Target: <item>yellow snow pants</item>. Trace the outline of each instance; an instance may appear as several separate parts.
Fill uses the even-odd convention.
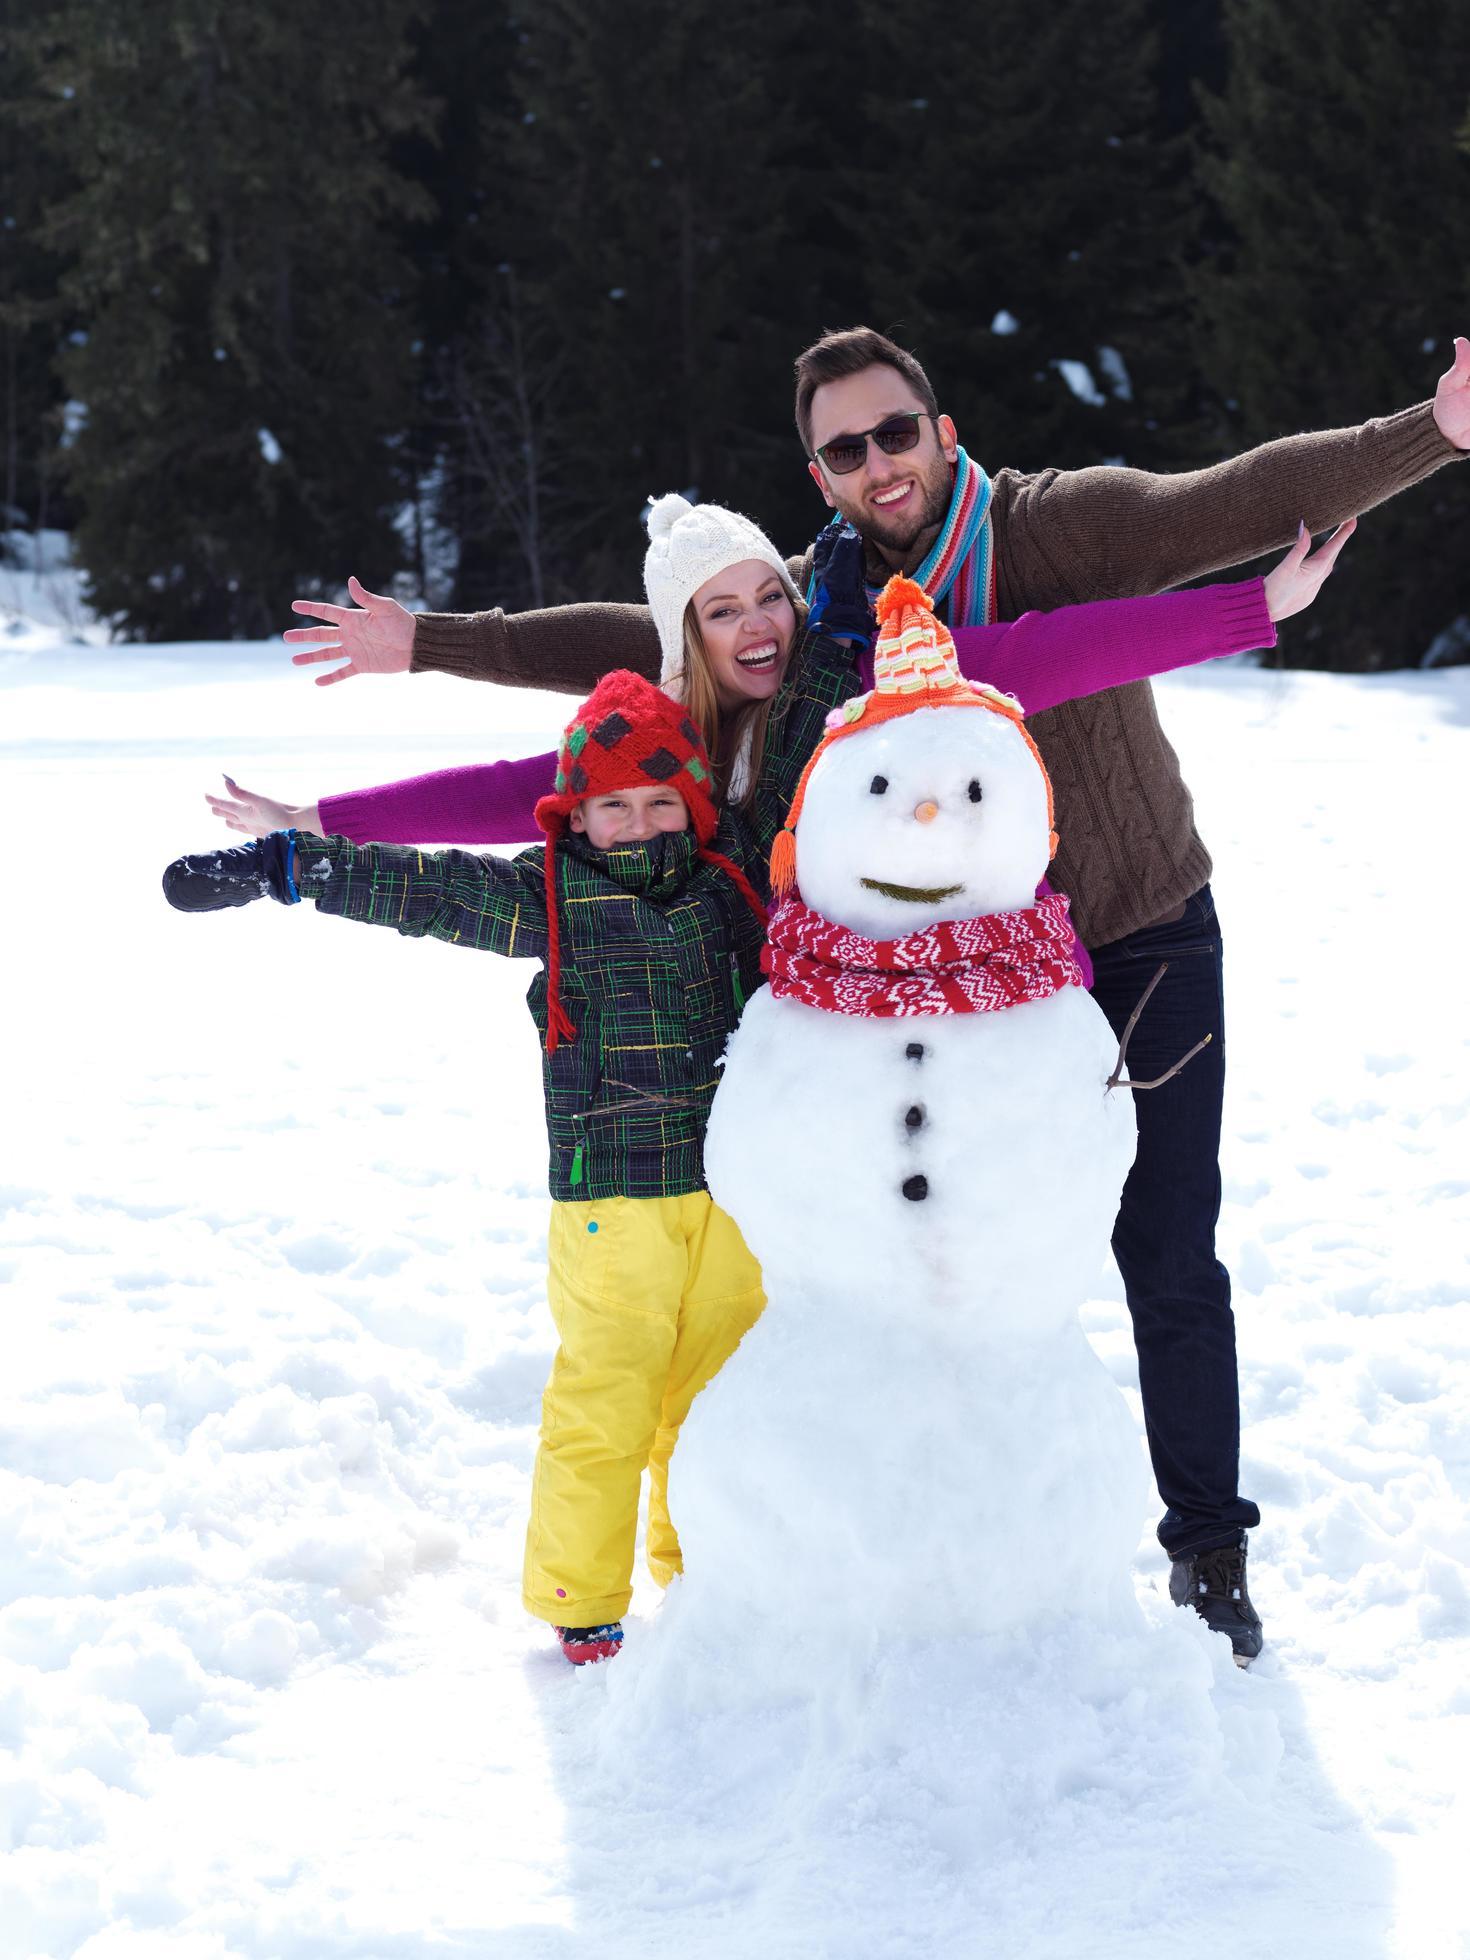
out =
[[[647,1547],[650,1571],[661,1586],[682,1570],[682,1555],[667,1507],[667,1472],[679,1429],[695,1397],[732,1354],[765,1305],[760,1273],[733,1220],[703,1191],[675,1197],[553,1202],[549,1236],[548,1297],[560,1342],[544,1397],[525,1557],[523,1599],[529,1613],[557,1625],[590,1626],[621,1618],[630,1600],[640,1483],[645,1465],[651,1471]]]

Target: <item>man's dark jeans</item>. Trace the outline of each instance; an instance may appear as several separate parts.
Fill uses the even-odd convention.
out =
[[[1213,1043],[1162,1088],[1135,1093],[1139,1151],[1124,1191],[1112,1241],[1133,1321],[1148,1444],[1158,1488],[1167,1508],[1157,1535],[1171,1557],[1240,1541],[1244,1529],[1259,1523],[1257,1506],[1239,1496],[1239,1397],[1229,1275],[1215,1256],[1214,1237],[1221,1197],[1219,1154],[1225,1064],[1222,941],[1208,885],[1188,900],[1180,920],[1148,927],[1092,951],[1095,998],[1119,1035],[1155,971],[1165,962],[1168,970],[1150,998],[1129,1043],[1128,1074],[1142,1082],[1162,1074],[1208,1032]]]

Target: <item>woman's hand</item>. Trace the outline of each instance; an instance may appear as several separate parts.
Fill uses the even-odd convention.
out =
[[[354,577],[348,579],[348,590],[356,608],[345,608],[316,600],[293,600],[291,610],[326,623],[320,627],[288,629],[283,636],[285,643],[306,646],[311,650],[293,655],[292,665],[317,664],[345,654],[346,664],[316,678],[316,685],[327,685],[363,673],[383,674],[408,672],[411,664],[415,617],[391,597],[370,592]]]
[[[1342,523],[1315,555],[1311,555],[1311,539],[1304,522],[1300,526],[1298,539],[1283,559],[1264,580],[1264,594],[1271,619],[1278,622],[1305,609],[1311,604],[1334,567],[1339,553],[1356,528],[1357,518]]]
[[[206,800],[213,813],[232,830],[251,837],[262,838],[275,831],[294,828],[320,835],[319,805],[290,806],[259,794],[245,790],[226,774],[223,779],[231,795],[222,797],[206,793]]]

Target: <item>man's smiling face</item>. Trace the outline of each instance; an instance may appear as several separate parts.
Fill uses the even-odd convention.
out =
[[[886,554],[902,557],[925,532],[938,531],[952,496],[952,472],[958,446],[954,425],[947,416],[929,417],[920,398],[901,374],[887,364],[876,364],[821,385],[812,397],[810,415],[813,452],[842,436],[869,430],[893,415],[917,412],[920,417],[918,446],[895,456],[885,456],[868,440],[863,465],[849,474],[832,476],[818,456],[807,466],[827,502]]]

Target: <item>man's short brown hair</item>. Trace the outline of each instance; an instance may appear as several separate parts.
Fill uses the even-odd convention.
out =
[[[795,361],[795,419],[804,449],[811,456],[811,403],[818,388],[831,381],[857,373],[875,365],[886,365],[897,371],[919,397],[927,415],[938,415],[937,397],[919,359],[881,333],[864,326],[837,331],[829,331],[800,354]]]

